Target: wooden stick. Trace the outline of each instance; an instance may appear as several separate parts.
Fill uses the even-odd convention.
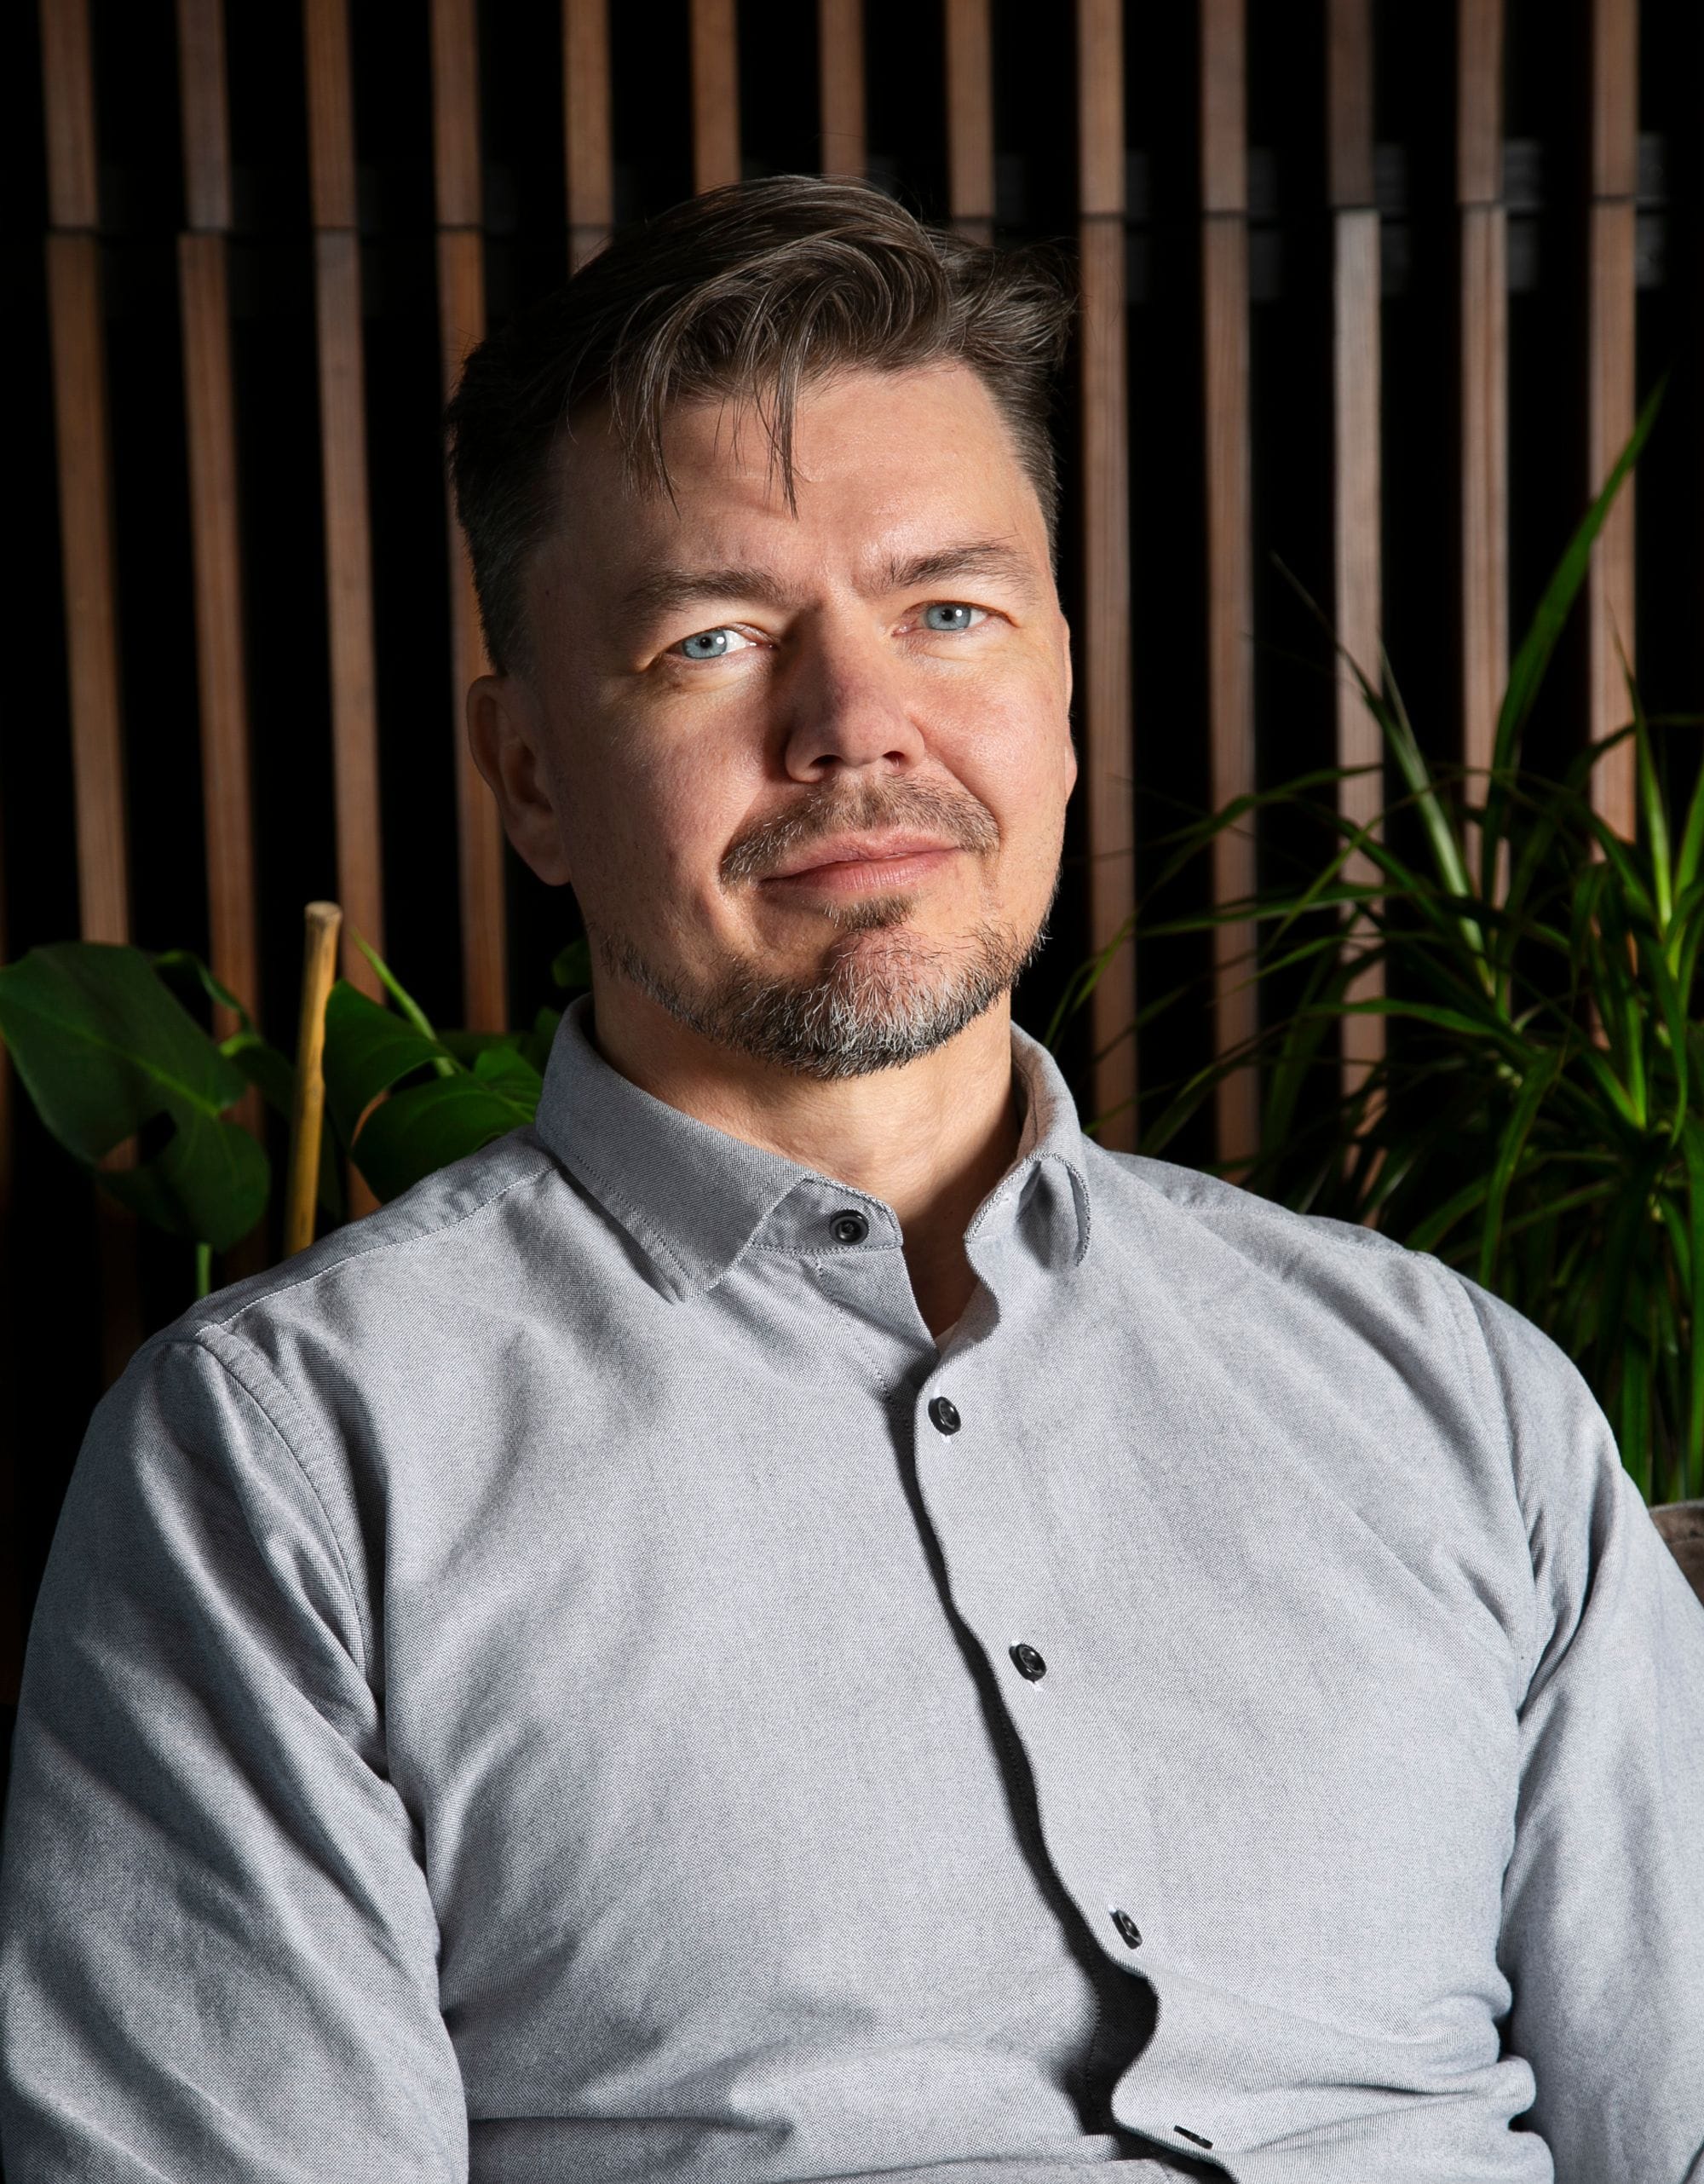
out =
[[[285,1212],[284,1252],[286,1258],[306,1248],[314,1240],[323,1127],[325,1091],[323,1065],[325,1009],[335,977],[342,909],[335,902],[313,902],[305,906],[303,968]]]
[[[694,193],[736,182],[740,178],[740,159],[736,0],[691,0],[689,23]]]
[[[562,0],[562,31],[567,201],[571,271],[577,269],[607,242],[614,218],[608,13],[607,0]]]

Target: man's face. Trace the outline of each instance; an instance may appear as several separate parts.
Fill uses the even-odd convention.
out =
[[[530,820],[507,812],[516,845],[546,879],[573,882],[593,945],[601,1011],[609,979],[724,1046],[824,1078],[904,1063],[940,1045],[1005,993],[1038,942],[1056,880],[1066,803],[1076,773],[1068,728],[1069,653],[1039,505],[990,396],[970,371],[952,366],[900,374],[846,373],[802,393],[794,433],[797,510],[788,506],[763,429],[750,412],[709,403],[672,412],[665,438],[675,498],[630,485],[602,422],[581,426],[563,455],[562,523],[530,567],[527,608],[535,659],[527,695],[540,802]]]

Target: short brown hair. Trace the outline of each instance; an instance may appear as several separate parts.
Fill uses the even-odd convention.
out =
[[[1053,257],[1036,251],[998,251],[925,225],[882,193],[855,182],[792,175],[710,191],[623,233],[559,291],[494,332],[469,355],[446,416],[456,505],[468,541],[489,656],[500,673],[525,661],[521,594],[527,561],[557,518],[553,454],[573,416],[605,401],[632,475],[669,490],[661,431],[670,404],[734,395],[758,400],[786,492],[792,498],[792,429],[800,388],[842,367],[898,371],[957,360],[976,372],[1000,411],[1053,533],[1058,489],[1049,424],[1051,386],[1068,337],[1073,298]]]

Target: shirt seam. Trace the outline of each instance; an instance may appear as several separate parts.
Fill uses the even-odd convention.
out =
[[[350,1558],[337,1520],[314,1472],[275,1412],[281,1411],[291,1420],[305,1442],[319,1438],[284,1384],[250,1342],[220,1325],[208,1325],[171,1340],[171,1346],[193,1347],[208,1357],[254,1405],[307,1485],[325,1520],[361,1636],[363,1674],[371,1682],[374,1648],[371,1617],[351,1567]],[[237,1352],[235,1357],[224,1354],[227,1346]]]
[[[558,1164],[548,1152],[538,1165],[462,1212],[408,1236],[377,1237],[364,1246],[348,1248],[326,1264],[302,1273],[235,1305],[227,1316],[199,1322],[199,1329],[216,1329],[237,1335],[239,1322],[250,1313],[262,1311],[276,1300],[306,1289],[370,1256],[383,1251],[400,1251],[448,1234],[499,1203],[505,1196],[547,1176]]]
[[[1530,1541],[1516,1473],[1513,1429],[1492,1363],[1486,1331],[1462,1290],[1459,1278],[1432,1253],[1416,1253],[1444,1296],[1470,1383],[1479,1386],[1488,1409],[1495,1409],[1502,1418],[1502,1451],[1511,1495],[1523,1537],[1528,1538],[1528,1613],[1521,1665],[1523,1691],[1530,1684],[1544,1651],[1536,1636],[1541,1613],[1536,1571],[1531,1566]]]

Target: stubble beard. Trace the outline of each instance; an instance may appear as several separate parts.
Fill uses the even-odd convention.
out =
[[[1006,994],[1045,945],[1058,875],[1040,918],[1027,929],[986,919],[954,940],[933,942],[907,927],[918,897],[901,891],[820,910],[832,933],[815,970],[787,977],[742,956],[700,980],[661,968],[627,935],[596,929],[589,936],[605,971],[631,984],[698,1035],[753,1059],[821,1080],[845,1080],[905,1065],[944,1046]],[[792,848],[845,826],[942,822],[963,848],[985,849],[999,839],[992,817],[979,805],[968,815],[961,798],[931,800],[912,792],[860,801],[849,814],[805,811],[734,846],[722,863],[723,881],[755,879]]]

